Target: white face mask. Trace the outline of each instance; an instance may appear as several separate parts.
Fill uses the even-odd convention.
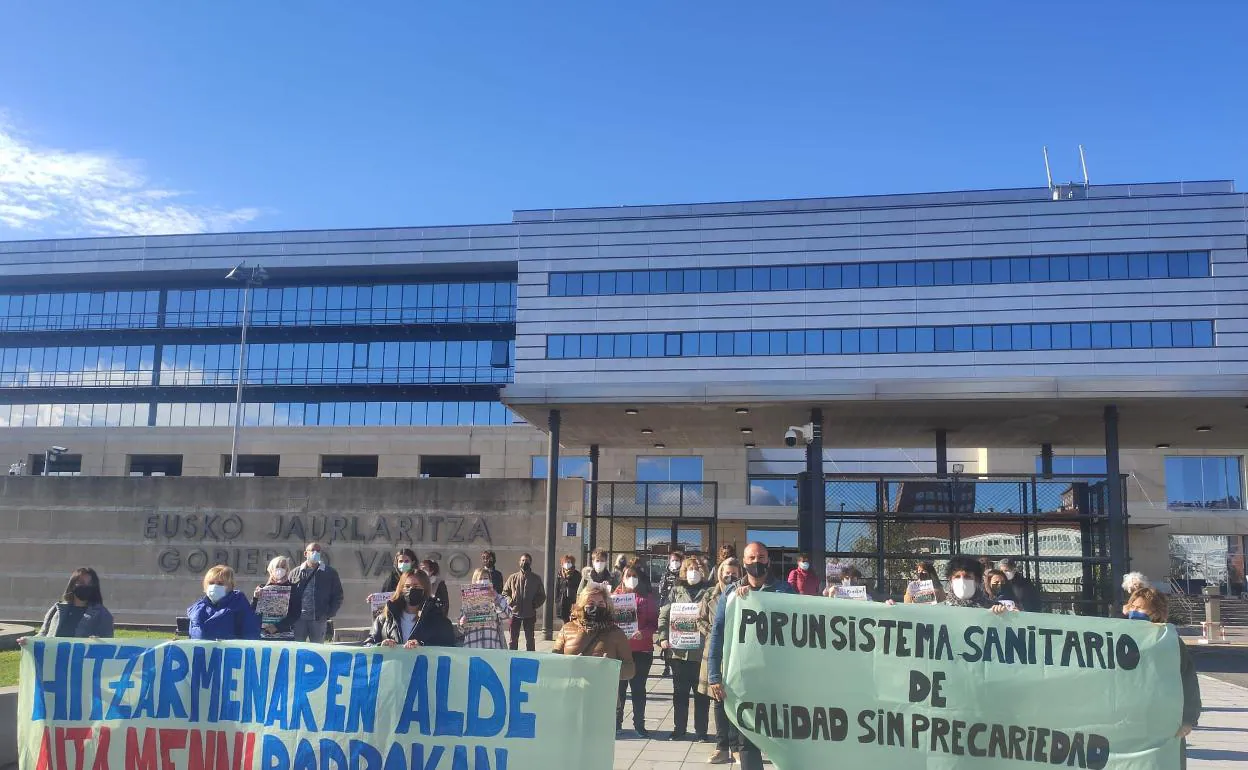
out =
[[[600,573],[606,570],[606,562],[600,561],[593,561],[593,567],[595,571]]]
[[[626,587],[630,589],[635,589],[639,584],[639,579],[636,577],[626,577],[623,582]]]
[[[673,560],[669,562],[669,571],[674,572],[678,572],[680,568],[681,562]]]
[[[801,570],[806,571],[810,570],[810,563],[806,561],[801,561],[798,565]]]
[[[206,596],[215,604],[221,601],[227,594],[228,590],[224,585],[212,584],[207,587],[205,591]]]
[[[1004,573],[1006,577],[1008,580],[1012,580],[1016,572],[1012,571],[1005,571]]]
[[[702,582],[703,576],[699,570],[692,569],[686,571],[686,580],[691,585],[696,585]]]
[[[570,562],[566,562],[563,564],[563,568],[569,570],[573,568],[573,564]]]
[[[272,576],[274,580],[281,581],[285,579],[287,572],[286,568],[278,568],[273,570]]]
[[[955,597],[962,600],[968,600],[975,595],[977,586],[977,581],[971,578],[956,578],[951,581],[951,590]]]

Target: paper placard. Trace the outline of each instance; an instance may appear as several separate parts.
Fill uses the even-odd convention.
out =
[[[838,598],[862,601],[870,601],[866,586],[844,585],[837,585],[835,588],[834,598]]]
[[[472,584],[461,587],[461,611],[464,618],[464,625],[472,627],[491,626],[498,623],[497,604],[497,595],[490,584]]]
[[[997,600],[999,604],[1003,605],[1009,611],[1016,610],[1016,605],[1014,601],[1001,599],[1002,600]]]
[[[669,618],[668,641],[671,648],[681,650],[697,650],[702,648],[702,635],[699,631],[697,626],[699,611],[699,603],[671,603],[669,607]]]
[[[630,638],[638,632],[637,599],[636,594],[631,593],[611,594],[615,623]]]
[[[275,624],[285,619],[289,611],[292,587],[288,585],[270,585],[259,588],[256,594],[256,613],[260,615],[264,624]]]
[[[370,606],[372,613],[376,614],[382,611],[386,606],[391,597],[391,594],[385,593],[373,593],[368,595],[367,600]]]
[[[913,604],[933,604],[937,603],[937,597],[933,581],[929,580],[923,580],[919,581],[911,581],[908,590]]]

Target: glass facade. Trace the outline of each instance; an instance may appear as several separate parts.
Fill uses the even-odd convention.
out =
[[[658,270],[561,272],[549,274],[549,296],[583,296],[840,289],[1053,282],[1207,277],[1211,275],[1208,251],[1119,254],[836,263],[809,265]]]
[[[1244,508],[1241,458],[1232,456],[1170,456],[1165,458],[1165,475],[1168,507],[1172,508],[1217,509],[1239,510]]]
[[[1053,474],[1058,475],[1105,476],[1107,472],[1106,460],[1104,456],[1055,456],[1052,459]],[[1035,471],[1038,475],[1043,472],[1043,460],[1038,455],[1035,459]]]
[[[374,285],[311,286],[258,288],[252,293],[251,323],[258,326],[389,325],[398,324],[475,323],[513,322],[515,315],[515,282],[441,282]],[[241,322],[242,290],[237,288],[169,290],[164,324],[171,327],[239,326]]]
[[[504,405],[496,401],[440,401],[418,402],[369,401],[365,402],[265,402],[244,404],[243,424],[247,426],[342,426],[346,427],[391,426],[509,425],[522,423]],[[146,403],[88,404],[0,404],[0,427],[131,427],[148,426],[150,406]],[[229,427],[233,425],[233,403],[156,403],[155,425],[163,427]]]
[[[792,330],[549,335],[547,339],[547,359],[795,355],[831,355],[981,351],[1006,351],[1214,347],[1214,328],[1212,320],[1019,324]]]
[[[151,385],[154,374],[155,346],[96,346],[0,348],[0,387],[20,388],[29,387],[71,387],[142,386]]]
[[[82,330],[90,329],[137,328],[153,328],[159,325],[160,291],[114,291],[12,294],[0,294],[0,331]]]
[[[748,503],[752,505],[773,506],[796,506],[798,502],[797,482],[795,478],[750,477],[749,486]]]
[[[515,342],[482,340],[454,341],[415,341],[248,344],[247,383],[285,385],[447,383],[506,383],[512,380],[512,352]],[[160,385],[214,385],[233,384],[237,382],[238,345],[168,345],[162,349]]]
[[[590,461],[588,457],[582,456],[559,457],[559,478],[571,478],[590,479]],[[531,478],[538,479],[544,479],[548,477],[548,458],[543,455],[536,455],[531,457]]]

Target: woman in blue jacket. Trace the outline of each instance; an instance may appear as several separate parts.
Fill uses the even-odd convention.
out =
[[[187,610],[190,639],[211,640],[245,639],[256,640],[261,639],[261,618],[252,610],[251,603],[242,592],[235,590],[234,572],[229,566],[217,565],[208,570],[203,581],[204,595]]]

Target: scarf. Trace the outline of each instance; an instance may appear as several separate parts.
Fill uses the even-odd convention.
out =
[[[587,618],[581,617],[578,622],[586,634],[591,636],[604,633],[616,627],[614,619],[610,617],[603,621],[597,622],[590,622]]]
[[[990,608],[997,603],[986,594],[982,587],[977,587],[976,593],[969,599],[961,599],[955,596],[952,591],[947,592],[945,604],[949,606],[959,607]]]

